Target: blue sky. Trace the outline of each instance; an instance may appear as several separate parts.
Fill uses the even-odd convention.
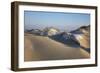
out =
[[[54,27],[60,29],[62,31],[67,31],[68,32],[76,29],[80,27],[81,26],[86,26],[90,24],[90,14],[76,13],[71,13],[57,12],[47,12],[33,11],[24,11],[24,22],[25,26],[24,24],[25,31],[27,29],[41,29],[41,30],[45,28],[46,27]]]

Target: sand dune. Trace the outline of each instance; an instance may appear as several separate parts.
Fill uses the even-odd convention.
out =
[[[65,45],[59,42],[53,40],[48,37],[40,36],[30,34],[26,34],[26,32],[24,37],[25,39],[24,46],[25,44],[24,57],[25,61],[35,61],[39,60],[37,61],[42,60],[52,60],[67,59],[80,59],[89,58],[90,56],[90,54],[86,51],[79,47],[74,48],[76,47],[70,47],[72,46]]]
[[[90,41],[89,36],[88,36],[84,34],[80,35],[76,35],[76,38],[82,47],[86,48],[90,48]]]

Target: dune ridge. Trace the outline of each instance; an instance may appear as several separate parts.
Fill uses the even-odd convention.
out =
[[[68,46],[66,43],[66,45],[51,39],[49,37],[43,36],[34,35],[34,34],[25,33],[24,38],[25,41],[24,42],[25,47],[24,50],[25,48],[24,53],[24,61],[34,61],[49,60],[54,60],[69,59],[79,59],[90,58],[90,54],[85,50],[80,47],[74,47]]]

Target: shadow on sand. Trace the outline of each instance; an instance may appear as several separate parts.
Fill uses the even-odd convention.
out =
[[[64,38],[62,34],[59,34],[55,35],[48,37],[51,38],[51,39],[61,43],[71,47],[78,48],[80,47],[80,44],[72,39],[70,38],[66,39],[65,36]]]
[[[51,38],[51,39],[61,43],[68,46],[76,48],[81,48],[85,50],[89,53],[90,53],[90,48],[85,48],[81,46],[80,47],[80,43],[70,38],[66,39],[66,38],[62,36],[64,35],[59,34],[51,36],[48,37]]]

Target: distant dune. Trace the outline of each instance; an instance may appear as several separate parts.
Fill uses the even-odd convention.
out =
[[[90,54],[86,51],[80,47],[72,47],[66,44],[66,45],[64,44],[51,39],[49,37],[43,36],[39,36],[27,33],[25,33],[24,37],[25,41],[24,43],[25,47],[24,54],[24,60],[27,61],[33,61],[48,60],[54,60],[69,59],[79,59],[90,58]]]

